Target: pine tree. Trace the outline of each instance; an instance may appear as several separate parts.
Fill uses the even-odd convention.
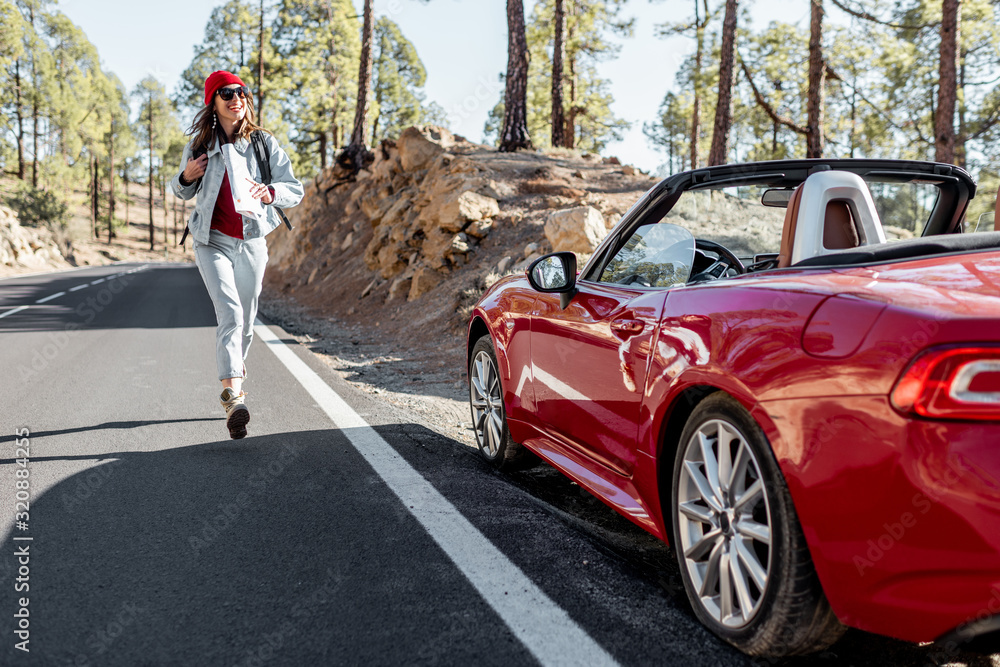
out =
[[[562,147],[598,152],[609,142],[620,139],[628,123],[614,116],[611,107],[613,100],[609,90],[609,82],[599,76],[596,64],[616,56],[620,47],[607,39],[609,35],[627,36],[631,34],[632,22],[619,20],[619,13],[624,4],[621,0],[562,0],[565,11],[565,29],[562,86],[556,85],[552,78],[554,69],[556,0],[539,0],[532,13],[526,36],[530,56],[527,87],[527,132],[539,148],[550,147],[554,130],[553,120],[559,113],[553,101],[553,94],[562,95]],[[492,109],[485,133],[491,137],[497,132],[506,107],[502,104]]]
[[[283,124],[294,150],[290,151],[296,174],[308,178],[327,165],[335,148],[343,144],[353,116],[360,48],[360,24],[351,0],[284,0],[278,10],[274,24],[274,41],[281,64],[279,78],[270,73],[272,97],[280,106]]]
[[[155,250],[154,195],[155,172],[157,168],[164,169],[163,156],[173,140],[181,133],[173,103],[167,96],[163,85],[152,76],[146,76],[136,87],[132,94],[141,103],[135,125],[135,131],[139,144],[147,153],[146,158],[148,167],[147,174],[150,245],[150,251]],[[169,169],[177,168],[172,164]]]
[[[499,151],[509,152],[521,149],[534,149],[527,128],[527,91],[529,58],[525,30],[523,5],[521,0],[507,0],[508,46],[508,59],[504,105],[504,119],[500,136]]]
[[[952,163],[955,159],[955,115],[957,99],[957,69],[960,22],[960,0],[942,0],[942,20],[940,30],[938,102],[934,120],[935,136],[935,160],[939,162]]]
[[[656,121],[644,125],[643,132],[653,145],[665,151],[668,157],[667,170],[670,174],[685,170],[685,159],[690,159],[689,146],[690,140],[689,125],[693,112],[693,105],[688,100],[669,91],[665,96],[659,108],[659,116]]]
[[[374,31],[373,93],[371,143],[375,146],[380,136],[395,137],[406,127],[422,123],[427,115],[423,105],[424,94],[420,91],[426,80],[426,71],[413,45],[402,33],[398,25],[386,17],[380,17],[377,22]]]
[[[708,166],[725,164],[727,160],[729,134],[732,121],[731,107],[733,83],[733,68],[737,22],[738,0],[726,0],[726,7],[722,33],[720,63],[720,70],[715,120],[712,143],[709,155]]]
[[[358,171],[366,166],[373,157],[367,144],[368,115],[372,86],[373,34],[373,15],[372,0],[364,0],[362,39],[358,73],[358,91],[353,129],[350,141],[341,158],[341,163]]]

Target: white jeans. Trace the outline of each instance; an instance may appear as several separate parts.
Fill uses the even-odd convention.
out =
[[[216,342],[219,379],[243,377],[243,364],[253,338],[253,328],[266,265],[268,258],[266,241],[263,237],[249,240],[235,239],[216,230],[211,230],[208,244],[194,243],[196,263],[215,307],[217,322]]]

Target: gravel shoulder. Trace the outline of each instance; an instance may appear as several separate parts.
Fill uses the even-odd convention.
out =
[[[347,322],[330,315],[319,315],[285,296],[270,294],[266,288],[259,302],[260,313],[292,334],[299,343],[307,347],[340,376],[364,392],[375,395],[400,410],[402,418],[411,417],[438,432],[473,448],[475,444],[467,395],[467,373],[464,369],[465,350],[463,339],[447,333],[439,345],[401,345],[381,335],[380,327],[372,323]]]

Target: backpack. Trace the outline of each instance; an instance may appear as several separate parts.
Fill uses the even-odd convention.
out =
[[[251,143],[264,185],[270,185],[272,178],[269,161],[261,157],[267,153],[267,149],[262,131],[256,130],[250,134]],[[274,207],[281,219],[289,230],[293,229],[282,209]],[[182,237],[178,245],[183,246],[190,232],[189,228],[186,226]]]

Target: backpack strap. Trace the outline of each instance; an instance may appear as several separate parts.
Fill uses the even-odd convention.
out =
[[[264,184],[269,186],[272,182],[272,178],[269,161],[263,157],[267,152],[263,131],[256,130],[251,133],[251,142]],[[274,207],[287,228],[291,231],[292,227],[281,208]]]

